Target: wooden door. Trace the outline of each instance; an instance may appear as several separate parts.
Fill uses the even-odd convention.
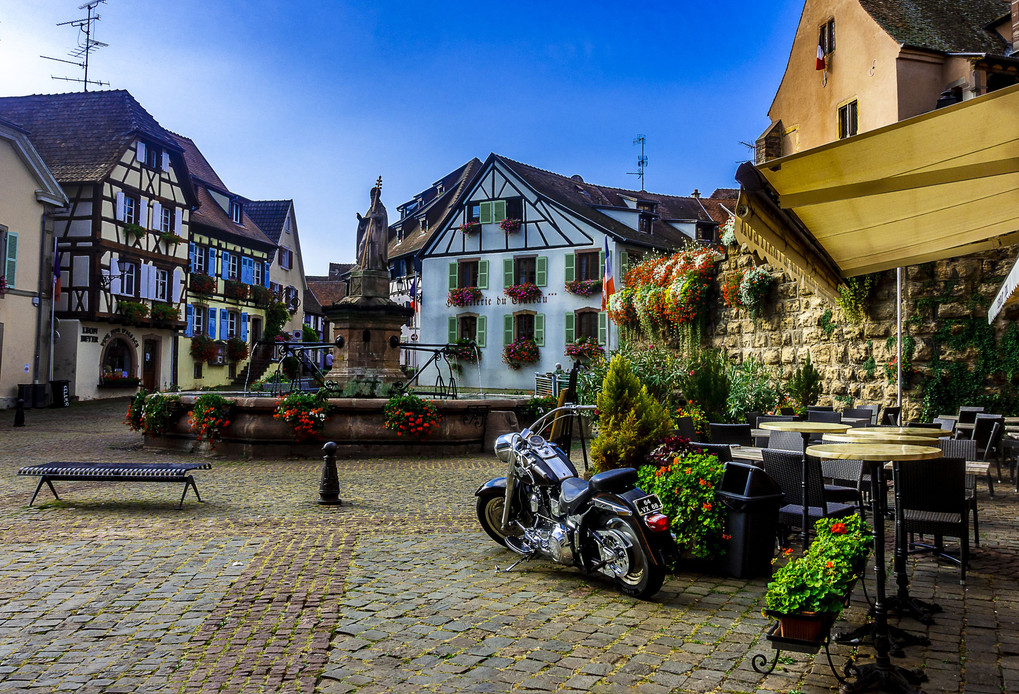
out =
[[[157,389],[159,381],[158,377],[159,355],[159,341],[154,339],[145,339],[143,345],[142,384],[145,389],[152,391]]]

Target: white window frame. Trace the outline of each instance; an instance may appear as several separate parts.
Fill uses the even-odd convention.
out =
[[[207,246],[197,245],[195,246],[194,267],[191,271],[196,274],[209,274],[207,270],[208,262],[208,251]]]
[[[121,259],[119,265],[121,277],[121,296],[135,296],[137,292],[138,266],[136,263]]]
[[[228,329],[228,338],[230,338],[239,336],[239,314],[233,311],[228,311],[228,319],[227,323]]]
[[[153,293],[153,298],[162,301],[168,301],[169,275],[169,270],[157,268],[155,274],[155,285]]]
[[[203,306],[195,305],[193,312],[193,334],[196,336],[206,334],[206,328],[205,324],[207,319],[206,313],[207,309]]]
[[[253,265],[253,280],[252,284],[256,286],[263,286],[263,266],[261,261],[256,260]]]
[[[166,233],[171,233],[174,231],[175,221],[175,210],[171,207],[161,207],[160,214],[159,227],[161,232]]]
[[[243,216],[242,213],[242,208],[241,204],[235,201],[231,203],[231,218],[233,222],[237,224],[241,224]]]
[[[124,223],[138,224],[138,199],[131,195],[124,194]]]
[[[230,253],[228,257],[229,258],[228,265],[228,279],[235,280],[239,279],[240,269],[240,256],[236,253]]]

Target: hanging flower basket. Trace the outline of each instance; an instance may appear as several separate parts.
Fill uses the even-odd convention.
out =
[[[216,358],[219,352],[219,348],[218,343],[205,335],[195,335],[192,339],[190,349],[190,354],[195,361],[211,362]]]
[[[273,293],[269,288],[259,285],[251,285],[249,288],[249,298],[259,307],[267,307],[274,297]]]
[[[719,281],[722,295],[725,306],[734,308],[744,305],[740,296],[740,288],[744,275],[743,271],[737,270],[724,275]]]
[[[476,363],[480,358],[480,354],[475,341],[467,338],[462,338],[455,343],[448,345],[445,349],[448,358],[461,362],[470,363]]]
[[[189,290],[193,293],[202,296],[209,296],[215,292],[216,286],[216,280],[209,275],[195,273],[197,274],[191,274],[189,284]]]
[[[533,283],[525,283],[517,285],[511,286],[504,289],[504,294],[512,299],[516,303],[532,303],[541,299],[542,295],[542,291],[538,286]]]
[[[521,219],[507,218],[500,221],[500,227],[506,234],[517,232],[521,227]]]
[[[149,306],[141,302],[118,300],[117,305],[117,311],[124,316],[125,323],[129,325],[137,325],[149,315]]]
[[[240,362],[248,358],[249,352],[249,348],[246,342],[236,337],[234,338],[230,338],[227,343],[227,354],[229,359],[234,362]]]
[[[0,275],[0,299],[4,296],[8,288],[8,284],[5,275]]]
[[[589,297],[601,291],[602,287],[602,280],[575,280],[565,283],[565,289],[570,293],[584,297]]]
[[[639,320],[634,303],[635,292],[630,287],[616,292],[611,296],[608,305],[608,314],[611,320],[620,327],[629,328],[636,328],[639,324]]]
[[[246,300],[249,295],[249,285],[237,280],[225,280],[224,294],[228,298],[239,300]]]
[[[568,356],[578,361],[596,358],[604,354],[604,349],[593,339],[588,337],[584,337],[566,345],[565,352],[565,356]]]
[[[450,290],[447,300],[447,305],[459,307],[470,306],[482,299],[483,295],[480,289],[476,287],[466,287]]]
[[[539,351],[536,342],[531,338],[518,338],[504,347],[503,354],[503,360],[512,368],[516,369],[521,367],[522,365],[536,363],[539,359]]]
[[[764,266],[752,268],[744,275],[740,285],[739,292],[742,302],[750,312],[753,317],[757,317],[762,313],[766,297],[777,280],[769,273]]]
[[[479,231],[481,227],[480,222],[465,222],[458,227],[458,230],[466,236],[470,236]]]
[[[179,321],[179,309],[173,305],[167,304],[153,304],[151,311],[151,315],[152,319],[161,322],[175,322]]]

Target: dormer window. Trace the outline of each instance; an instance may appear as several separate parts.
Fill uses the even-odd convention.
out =
[[[234,200],[231,204],[231,218],[234,223],[241,224],[242,218],[242,207],[240,203]]]
[[[639,215],[638,230],[645,233],[651,233],[652,227],[653,217],[649,214],[643,213]]]

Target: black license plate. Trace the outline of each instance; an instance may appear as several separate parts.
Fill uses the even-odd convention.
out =
[[[642,516],[646,516],[659,511],[664,507],[657,494],[651,494],[638,499],[633,502],[638,512]]]

